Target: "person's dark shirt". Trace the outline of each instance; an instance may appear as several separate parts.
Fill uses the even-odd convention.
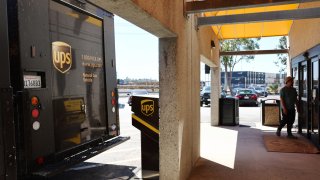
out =
[[[291,87],[284,86],[286,87],[281,88],[280,93],[280,97],[282,98],[287,109],[288,110],[293,110],[295,109],[295,105],[297,98],[297,92],[295,88]]]

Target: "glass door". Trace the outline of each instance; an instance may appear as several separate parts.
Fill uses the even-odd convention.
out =
[[[319,61],[317,56],[316,58],[312,59],[312,82],[311,87],[312,85],[311,104],[312,111],[311,124],[311,134],[313,138],[315,138],[316,141],[320,142],[319,139]]]
[[[296,64],[292,64],[291,75],[292,73],[293,80],[294,78],[293,86],[296,90],[298,95],[299,95],[299,90],[300,86],[299,79],[299,65],[297,62]],[[298,126],[300,125],[299,116],[299,114],[296,114],[296,116],[295,123],[296,121],[298,122]],[[298,128],[298,132],[301,133],[301,128]],[[301,97],[299,96],[298,96],[299,98]],[[300,99],[299,100],[300,102]]]
[[[301,63],[299,67],[299,98],[300,100],[299,105],[299,109],[300,111],[298,117],[299,115],[299,133],[309,134],[308,121],[308,95],[307,91],[308,87],[308,79],[307,62],[305,61]]]

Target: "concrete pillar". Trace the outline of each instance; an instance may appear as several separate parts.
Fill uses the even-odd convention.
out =
[[[292,76],[291,69],[291,60],[289,55],[288,54],[287,62],[286,73],[287,71],[287,76]]]
[[[211,67],[211,124],[212,126],[216,126],[219,125],[219,101],[221,88],[220,87],[220,68],[218,67],[214,67],[216,68]]]
[[[102,0],[88,0],[91,2],[123,18],[153,34],[159,38],[159,57],[160,109],[160,136],[159,140],[160,154],[160,178],[177,180],[182,179],[187,179],[189,174],[200,154],[200,113],[199,104],[200,74],[199,61],[200,53],[209,58],[210,58],[210,40],[214,35],[211,27],[197,29],[196,24],[196,20],[197,16],[192,15],[184,16],[183,9],[183,1],[179,0],[163,0],[159,1],[155,0],[148,1],[144,0],[114,0],[110,1]],[[218,49],[217,47],[213,55],[218,56]]]
[[[180,152],[181,152],[179,143],[180,135],[178,114],[180,113],[181,109],[179,108],[178,101],[177,80],[176,76],[177,72],[176,53],[176,38],[159,38],[159,63],[160,99],[160,117],[161,117],[159,126],[160,132],[159,146],[160,150],[160,175],[161,179],[179,179],[180,167],[179,168],[180,160]]]

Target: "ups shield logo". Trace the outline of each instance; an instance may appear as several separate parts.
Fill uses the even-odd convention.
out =
[[[142,114],[146,115],[144,116],[149,116],[153,114],[154,112],[154,101],[149,99],[144,99],[146,100],[142,100],[141,103],[141,110]]]
[[[52,42],[52,58],[54,67],[60,72],[63,73],[65,73],[71,68],[72,64],[71,47],[69,44],[59,41],[54,41],[56,42]]]

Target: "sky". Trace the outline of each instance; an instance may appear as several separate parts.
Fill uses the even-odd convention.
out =
[[[158,45],[158,38],[146,31],[119,17],[115,15],[115,37],[116,57],[117,75],[118,79],[132,78],[135,79],[142,79],[146,78],[149,79],[159,80]],[[277,55],[256,55],[254,60],[249,63],[242,61],[236,65],[234,71],[250,71],[263,72],[278,73],[280,69],[274,64],[274,60],[277,60]],[[259,42],[261,50],[271,49],[275,49],[279,41],[279,37],[273,37],[269,38],[262,38]],[[204,80],[205,77],[204,72],[204,65],[205,64],[201,63],[201,80]]]
[[[274,61],[278,60],[277,55],[256,55],[254,60],[250,61],[250,63],[245,62],[247,61],[240,62],[236,65],[235,70],[236,71],[251,71],[264,72],[275,73],[279,73],[279,67],[277,67],[274,63]],[[279,42],[279,37],[265,37],[267,38],[263,38],[262,37],[260,41],[259,40],[260,50],[265,50],[276,49],[277,46]]]
[[[120,79],[125,79],[126,77],[134,79],[143,79],[145,78],[150,79],[159,80],[158,45],[158,38],[155,36],[140,28],[117,16],[115,16],[115,40],[116,56],[117,78]]]

